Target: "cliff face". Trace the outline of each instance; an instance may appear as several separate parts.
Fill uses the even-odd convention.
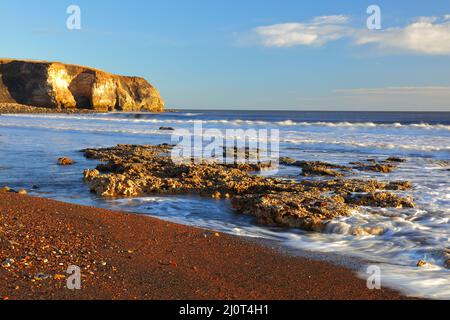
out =
[[[156,88],[155,88],[143,78],[120,76],[87,67],[40,61],[25,61],[0,59],[0,103],[16,103],[39,107],[91,109],[99,111],[143,111],[163,112],[164,102]]]

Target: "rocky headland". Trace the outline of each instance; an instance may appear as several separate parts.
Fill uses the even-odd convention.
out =
[[[42,109],[61,110],[69,112],[73,110],[90,110],[99,112],[114,111],[142,111],[161,112],[164,108],[164,102],[157,89],[144,79],[139,77],[120,76],[92,68],[55,62],[23,60],[0,59],[0,106],[3,113],[7,113],[9,109],[25,112],[36,112],[33,107],[38,108],[45,113]]]

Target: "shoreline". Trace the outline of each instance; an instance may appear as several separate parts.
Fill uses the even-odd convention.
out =
[[[63,109],[40,107],[31,106],[15,103],[0,103],[0,117],[2,113],[3,114],[87,114],[106,113],[102,112],[88,109],[75,109],[77,108]]]
[[[146,216],[63,203],[52,200],[7,192],[0,192],[0,263],[0,299],[18,300],[23,299],[107,299],[132,300],[136,299],[177,300],[191,299],[196,300],[215,299],[226,300],[316,300],[332,299],[343,300],[361,299],[375,300],[408,299],[391,289],[367,290],[366,281],[360,279],[349,269],[326,262],[288,254],[252,240],[239,237],[172,223]],[[82,289],[73,291],[66,288],[66,271],[69,264],[81,267]]]

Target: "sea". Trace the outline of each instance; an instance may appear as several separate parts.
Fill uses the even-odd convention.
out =
[[[70,115],[62,114],[0,114],[0,187],[5,185],[17,189],[25,188],[33,195],[79,204],[132,212],[179,223],[270,242],[293,253],[307,252],[313,255],[329,255],[362,261],[358,273],[364,280],[372,274],[366,270],[379,270],[382,286],[393,288],[404,294],[433,299],[450,299],[450,270],[444,268],[445,251],[450,249],[450,112],[315,112],[293,111],[176,110],[160,114],[148,113],[119,113]],[[353,178],[388,180],[410,180],[414,185],[413,189],[402,194],[413,197],[418,207],[412,209],[392,209],[361,207],[350,216],[331,221],[324,233],[308,233],[301,230],[269,227],[257,224],[252,217],[235,214],[228,200],[217,200],[192,196],[149,196],[137,198],[105,199],[91,193],[82,179],[84,169],[96,167],[98,161],[85,159],[80,150],[86,148],[110,147],[119,144],[156,144],[173,142],[173,131],[158,130],[162,126],[193,131],[194,125],[200,121],[204,129],[217,129],[222,132],[228,129],[273,129],[279,132],[279,154],[301,160],[317,160],[341,164],[365,160],[369,158],[382,160],[393,156],[407,159],[394,172],[387,174],[363,172],[356,174]],[[351,229],[357,227],[383,227],[386,231],[382,236],[354,236]],[[299,168],[281,168],[277,171],[261,173],[289,179],[302,179]],[[75,165],[63,167],[57,165],[57,158],[67,156],[76,161]],[[419,259],[429,263],[424,267],[416,267]]]

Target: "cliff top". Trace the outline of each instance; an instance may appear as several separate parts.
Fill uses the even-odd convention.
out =
[[[88,70],[90,70],[96,72],[114,76],[121,77],[136,79],[145,79],[144,77],[136,76],[119,75],[114,73],[108,72],[101,69],[75,64],[67,63],[56,61],[39,60],[27,59],[4,58],[0,58],[0,64],[5,64],[13,62],[19,62],[35,64],[45,64],[50,65],[54,64],[67,66],[71,67],[82,68]]]

